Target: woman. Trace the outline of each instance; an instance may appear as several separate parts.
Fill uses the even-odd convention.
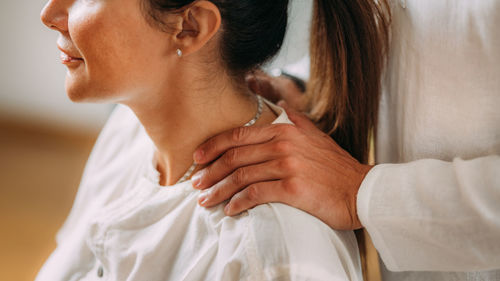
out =
[[[41,15],[43,22],[49,27],[59,32],[58,46],[62,51],[61,60],[68,68],[66,86],[69,97],[75,102],[113,102],[120,103],[101,134],[89,160],[73,209],[58,237],[58,246],[38,275],[38,281],[80,280],[362,280],[356,241],[351,232],[337,232],[308,214],[282,204],[268,204],[233,218],[225,217],[222,206],[206,210],[197,205],[199,192],[192,188],[190,176],[202,167],[193,165],[192,154],[196,147],[209,138],[230,128],[278,123],[282,126],[293,126],[282,109],[250,93],[246,86],[244,77],[274,55],[281,46],[287,23],[287,0],[197,0],[49,0]],[[287,161],[279,161],[274,165],[286,167]]]

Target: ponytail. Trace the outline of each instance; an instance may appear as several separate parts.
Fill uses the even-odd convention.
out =
[[[309,82],[307,96],[309,115],[323,131],[327,132],[338,144],[360,162],[364,163],[368,161],[370,138],[376,127],[381,87],[381,77],[385,61],[388,43],[388,31],[390,12],[386,0],[314,0],[314,12],[311,36],[311,78]]]

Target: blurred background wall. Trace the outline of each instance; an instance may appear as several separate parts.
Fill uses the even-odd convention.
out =
[[[0,0],[0,223],[0,280],[13,281],[33,280],[43,263],[55,246],[54,237],[71,208],[85,162],[99,131],[112,109],[113,105],[72,104],[64,92],[65,68],[59,61],[59,52],[56,47],[57,33],[48,29],[40,23],[39,14],[46,1],[42,0]],[[279,67],[299,60],[307,52],[312,0],[292,0],[289,31],[286,43],[277,59],[267,69]]]
[[[40,21],[40,12],[46,1],[42,0],[17,0],[15,1],[0,1],[0,8],[1,13],[0,22],[0,32],[1,36],[0,53],[1,66],[0,71],[0,108],[1,116],[29,122],[36,120],[39,125],[47,125],[67,129],[77,128],[93,132],[97,131],[102,125],[109,111],[110,105],[73,104],[66,98],[64,90],[65,69],[59,62],[59,51],[56,47],[57,33],[46,28]]]

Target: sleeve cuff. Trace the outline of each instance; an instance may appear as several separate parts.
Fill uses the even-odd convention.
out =
[[[357,210],[359,219],[362,225],[368,232],[377,251],[388,269],[392,271],[400,271],[398,266],[390,252],[374,220],[370,215],[371,211],[372,195],[377,187],[382,188],[381,183],[378,181],[382,174],[389,168],[390,164],[383,164],[379,165],[376,165],[365,177],[358,192],[357,199]],[[375,203],[380,205],[380,202]]]

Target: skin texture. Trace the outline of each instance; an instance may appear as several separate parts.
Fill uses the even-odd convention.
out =
[[[211,139],[199,147],[194,156],[195,160],[201,164],[212,163],[193,177],[193,184],[196,188],[204,190],[200,197],[199,203],[203,206],[210,207],[229,200],[225,208],[226,215],[236,215],[257,205],[272,202],[281,202],[303,210],[317,217],[334,229],[345,230],[354,230],[362,227],[358,217],[356,205],[357,193],[364,178],[372,167],[361,164],[340,147],[326,134],[315,127],[313,123],[302,114],[287,106],[286,101],[279,104],[286,108],[290,119],[297,126],[287,125],[272,125],[249,128],[238,128],[223,133]],[[260,74],[249,79],[254,88],[266,91],[270,97],[279,97],[280,93],[296,107],[301,108],[301,94],[294,84]]]
[[[242,125],[252,119],[257,109],[256,99],[247,89],[236,84],[226,73],[219,58],[213,56],[218,53],[221,18],[218,8],[209,1],[198,1],[182,13],[169,14],[163,19],[171,29],[167,33],[151,23],[142,6],[142,0],[49,0],[40,16],[45,25],[59,32],[58,46],[66,53],[63,62],[67,65],[66,89],[69,97],[76,102],[122,103],[132,109],[157,147],[156,159],[162,185],[173,185],[186,172],[193,162],[192,155],[197,146],[216,134]],[[257,124],[269,124],[276,117],[267,108]],[[183,57],[177,57],[177,49],[183,50]]]

